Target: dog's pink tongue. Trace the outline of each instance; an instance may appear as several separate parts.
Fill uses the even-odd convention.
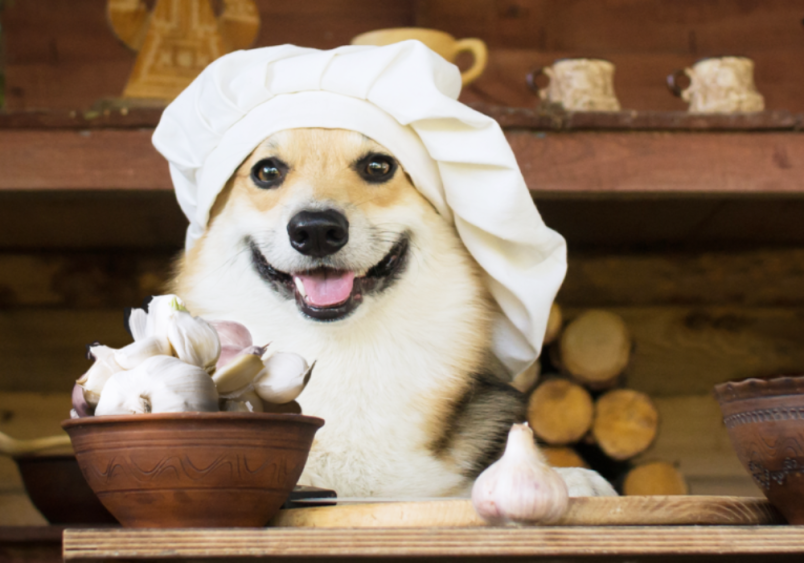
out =
[[[311,274],[300,274],[295,276],[302,282],[306,296],[306,301],[313,306],[323,307],[335,305],[345,302],[351,294],[355,277],[354,272],[325,270]]]

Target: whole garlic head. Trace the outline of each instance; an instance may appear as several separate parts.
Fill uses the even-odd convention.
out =
[[[497,525],[511,522],[526,524],[555,521],[563,515],[568,505],[568,491],[565,482],[545,461],[537,449],[532,431],[526,424],[514,424],[509,432],[504,454],[499,460],[490,466],[476,479],[472,491],[472,503],[478,515],[489,523]]]
[[[135,414],[169,412],[218,412],[218,394],[214,384],[208,373],[203,369],[169,356],[154,356],[145,360],[134,369],[117,373],[110,377],[103,389],[95,411],[95,416],[106,415]]]

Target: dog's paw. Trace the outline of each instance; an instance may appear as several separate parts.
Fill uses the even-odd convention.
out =
[[[612,485],[595,471],[582,468],[554,468],[566,483],[570,497],[597,496],[618,496]]]

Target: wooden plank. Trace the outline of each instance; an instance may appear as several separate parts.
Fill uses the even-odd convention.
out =
[[[611,307],[607,309],[623,317],[634,339],[635,348],[625,372],[627,386],[655,397],[686,395],[708,395],[714,385],[729,380],[783,373],[801,373],[804,363],[804,349],[801,345],[800,335],[804,333],[804,311],[797,307],[690,307]],[[580,310],[564,307],[566,318],[570,321]]]
[[[804,167],[804,135],[793,133],[740,133],[703,135],[691,133],[634,133],[626,135],[611,133],[544,134],[525,131],[508,131],[507,136],[518,159],[527,183],[535,193],[606,193],[800,194],[802,190],[799,171]],[[5,171],[0,180],[0,190],[44,190],[62,189],[85,190],[172,190],[166,163],[150,144],[150,132],[136,130],[54,131],[0,130],[0,167]]]
[[[588,194],[593,193],[705,193],[780,194],[801,192],[800,172],[804,167],[804,135],[785,133],[709,135],[652,133],[584,133],[562,134],[509,131],[507,137],[516,155],[528,186],[535,193],[543,192]]]
[[[116,348],[121,347],[132,340],[123,327],[123,309],[97,310],[17,310],[0,312],[0,382],[0,388],[3,392],[18,391],[36,391],[44,393],[71,392],[74,381],[88,369],[90,363],[85,356],[85,348],[87,344],[98,341]]]
[[[0,253],[0,307],[41,306],[73,308],[128,307],[141,303],[145,297],[162,292],[168,280],[174,252],[156,251],[149,253],[116,251],[102,252],[78,252]]]
[[[582,56],[596,55],[602,51],[673,52],[703,57],[724,53],[740,53],[782,47],[801,48],[801,2],[794,0],[765,0],[757,2],[702,0],[566,0],[559,2],[548,0],[429,0],[418,5],[416,24],[425,27],[438,27],[459,37],[480,36],[493,47],[514,48],[538,47],[547,51],[570,51]]]
[[[765,525],[786,523],[779,513],[763,498],[665,496],[631,496],[627,497],[571,497],[566,514],[558,521],[550,525],[561,526],[732,525]],[[484,527],[488,525],[475,513],[471,500],[455,500],[361,504],[282,510],[269,524],[278,527],[329,528],[369,528]]]
[[[134,130],[130,131],[107,130],[99,131],[27,131],[8,130],[0,132],[0,167],[4,172],[0,181],[0,189],[13,190],[42,189],[73,189],[86,190],[101,189],[172,190],[166,161],[156,151],[151,144],[151,131]]]
[[[659,413],[660,427],[656,439],[648,449],[633,460],[634,465],[659,460],[672,463],[692,484],[690,492],[694,495],[711,494],[706,488],[712,485],[707,479],[731,479],[730,489],[734,495],[738,490],[751,496],[761,497],[763,493],[752,481],[748,473],[739,461],[726,431],[718,404],[711,395],[683,395],[670,397],[655,397],[653,401]]]
[[[804,305],[804,248],[773,248],[760,250],[662,252],[648,251],[639,253],[623,252],[570,252],[568,272],[557,300],[565,306],[576,307],[636,306],[641,305],[712,305],[799,306]]]
[[[187,222],[177,203],[173,192],[166,190],[121,190],[47,191],[31,190],[11,192],[0,190],[0,248],[17,250],[22,249],[36,250],[57,248],[86,250],[95,248],[132,249],[142,248],[161,249],[166,253],[177,252],[183,247]]]
[[[232,560],[260,557],[450,557],[540,557],[626,555],[761,555],[804,553],[804,535],[795,527],[723,527],[580,527],[456,529],[421,528],[397,529],[280,529],[251,530],[233,529],[187,530],[92,530],[68,529],[64,531],[63,552],[65,561],[132,560],[163,560],[183,558],[225,558]]]
[[[597,112],[567,112],[551,107],[522,108],[487,104],[480,101],[468,104],[474,109],[492,117],[505,129],[525,128],[539,130],[567,131],[604,130],[629,131],[742,131],[799,130],[804,116],[796,115],[784,110],[734,114],[692,114],[686,111],[643,111]],[[2,125],[2,116],[0,116],[0,128]]]

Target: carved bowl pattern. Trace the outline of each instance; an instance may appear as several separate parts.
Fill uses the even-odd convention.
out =
[[[741,462],[768,499],[781,511],[791,524],[804,524],[804,377],[791,377],[786,376],[768,379],[752,379],[721,384],[715,387],[714,393],[719,402],[731,441]]]
[[[316,431],[324,424],[322,419],[292,414],[232,413],[171,413],[121,416],[102,416],[68,420],[61,423],[70,436],[81,471],[92,489],[104,505],[125,527],[257,527],[265,525],[280,508],[301,475]]]

